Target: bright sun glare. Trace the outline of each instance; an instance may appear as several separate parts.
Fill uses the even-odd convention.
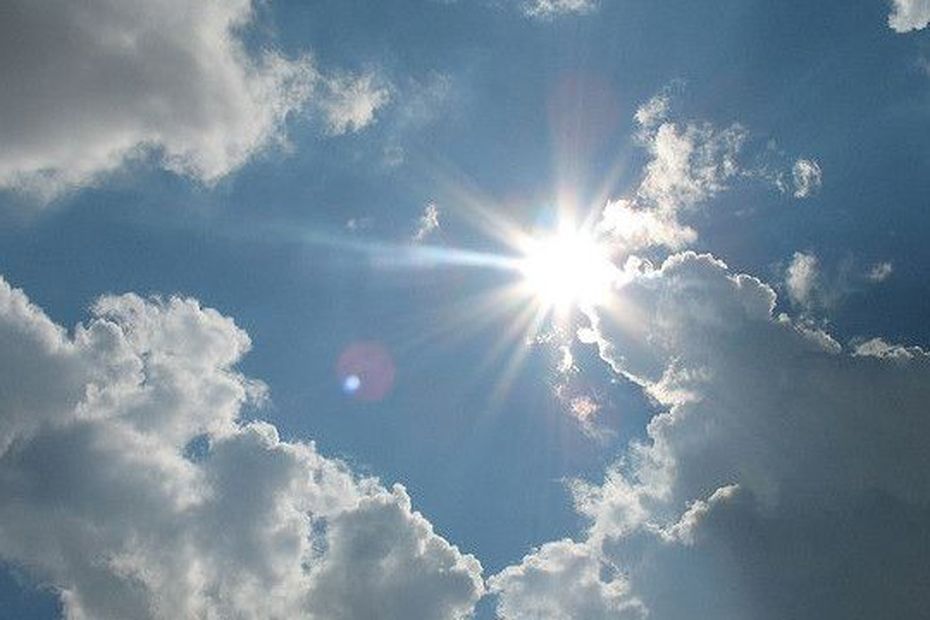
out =
[[[577,306],[596,306],[605,302],[616,280],[618,270],[611,261],[607,247],[588,232],[565,227],[553,236],[529,240],[525,248],[521,268],[527,290],[546,307],[563,312]]]

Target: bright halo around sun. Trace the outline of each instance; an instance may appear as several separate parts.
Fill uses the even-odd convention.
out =
[[[556,234],[546,237],[531,239],[526,242],[520,269],[524,278],[523,285],[527,292],[548,309],[563,313],[577,307],[591,307],[603,304],[607,301],[620,273],[610,259],[608,248],[587,231],[563,226]]]

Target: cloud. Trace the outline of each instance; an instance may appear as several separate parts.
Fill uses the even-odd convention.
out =
[[[844,298],[862,291],[866,286],[882,282],[892,275],[893,269],[891,262],[879,262],[866,269],[856,267],[851,260],[842,261],[837,268],[825,272],[817,256],[811,252],[795,252],[785,272],[785,289],[789,299],[793,305],[806,311],[831,309],[841,303]]]
[[[262,402],[265,387],[234,368],[251,344],[233,321],[189,298],[145,299],[131,294],[102,297],[93,307],[91,320],[67,332],[0,278],[0,497],[0,557],[59,594],[68,618],[413,618],[465,618],[483,591],[480,563],[443,540],[411,505],[404,487],[384,488],[377,480],[355,476],[344,463],[322,456],[312,443],[282,441],[273,425],[241,419],[243,408]]]
[[[871,282],[876,282],[874,283],[882,282],[892,275],[893,271],[893,266],[891,262],[887,261],[875,263],[869,270],[866,275],[867,279]]]
[[[375,221],[373,217],[354,217],[348,219],[345,224],[346,229],[351,232],[356,233],[370,229],[374,225]]]
[[[103,0],[63,4],[44,0],[13,0],[0,27],[0,78],[4,85],[0,97],[5,122],[0,127],[0,189],[23,191],[45,202],[68,190],[86,186],[133,160],[148,159],[169,170],[210,185],[239,167],[265,148],[284,143],[286,120],[318,97],[328,128],[333,133],[355,130],[372,121],[374,109],[386,102],[384,92],[374,87],[370,76],[326,76],[307,56],[291,58],[272,50],[259,50],[242,39],[255,17],[251,0],[151,2],[133,0],[116,4]]]
[[[418,226],[413,236],[413,242],[420,242],[427,238],[432,233],[440,228],[439,213],[439,209],[435,203],[430,202],[426,204],[422,213],[417,222]]]
[[[695,210],[703,203],[729,188],[730,184],[741,176],[749,176],[740,158],[749,133],[738,123],[720,129],[709,123],[677,122],[671,119],[671,90],[654,97],[640,107],[633,116],[638,126],[638,143],[650,154],[640,182],[630,196],[607,202],[596,226],[597,231],[610,240],[619,255],[651,247],[678,249],[691,245],[697,238],[696,231],[682,222],[682,218]]]
[[[507,568],[489,580],[489,590],[500,595],[498,615],[508,620],[530,620],[542,618],[549,620],[571,620],[583,618],[587,620],[636,620],[647,617],[643,608],[637,600],[630,597],[628,583],[622,575],[616,574],[606,580],[601,575],[610,568],[605,565],[583,545],[569,540],[548,543],[524,558],[522,563]]]
[[[930,429],[930,356],[924,350],[872,340],[848,350],[828,333],[774,313],[776,291],[755,277],[731,272],[724,263],[710,256],[687,252],[671,256],[656,269],[640,269],[618,292],[616,305],[592,314],[588,336],[614,371],[641,386],[660,410],[648,425],[646,440],[634,441],[600,483],[578,482],[573,486],[578,511],[590,522],[582,540],[572,543],[587,563],[610,567],[625,579],[624,602],[642,604],[652,619],[673,620],[697,617],[774,619],[779,618],[920,617],[930,600],[925,584],[930,575],[930,548],[924,532],[930,512],[930,455],[923,445]],[[503,618],[519,618],[534,606],[519,594],[538,583],[531,569],[548,558],[542,549],[490,580]],[[535,598],[558,597],[565,617],[580,617],[587,601],[562,595],[597,579],[601,588],[612,582],[611,570],[597,573],[566,572]],[[591,593],[594,605],[604,597]]]
[[[798,159],[795,163],[792,169],[792,177],[794,188],[794,197],[800,199],[809,197],[819,190],[822,185],[822,170],[817,162],[809,159]]]
[[[812,305],[815,301],[814,297],[819,286],[819,265],[817,257],[812,253],[795,252],[787,270],[785,282],[789,298],[794,304],[804,307]]]
[[[889,14],[888,21],[889,26],[894,30],[900,33],[904,33],[915,30],[920,30],[926,27],[930,22],[930,0],[892,0],[893,4],[891,13]]]
[[[721,130],[709,124],[687,124],[682,126],[669,122],[663,122],[649,136],[647,147],[653,159],[647,164],[644,178],[638,190],[638,195],[645,200],[656,205],[662,212],[670,214],[682,209],[687,209],[716,195],[727,188],[728,182],[740,172],[738,157],[747,137],[747,131],[739,125],[735,124]]]
[[[328,133],[332,135],[340,135],[349,132],[357,132],[374,122],[376,111],[390,102],[391,96],[389,87],[378,82],[377,76],[372,72],[361,75],[340,75],[327,78],[324,82],[324,92],[318,104],[324,115]]]
[[[530,17],[538,19],[551,19],[558,16],[573,14],[580,15],[592,13],[597,9],[598,4],[597,0],[521,0],[522,3],[521,8],[524,14]]]
[[[634,115],[635,122],[646,132],[652,131],[669,118],[671,103],[671,97],[666,92],[653,97],[638,108]]]

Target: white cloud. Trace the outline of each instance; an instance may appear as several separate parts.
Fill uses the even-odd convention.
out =
[[[347,219],[345,226],[346,229],[354,233],[370,229],[374,224],[374,218],[370,217],[355,217]]]
[[[894,272],[891,262],[879,262],[866,269],[855,267],[851,259],[842,262],[836,267],[830,270],[824,270],[817,256],[811,252],[795,252],[785,272],[785,289],[792,304],[806,311],[831,309],[839,304],[848,296],[861,292],[867,285],[879,283],[887,279]]]
[[[653,158],[647,165],[645,176],[638,191],[640,197],[657,205],[662,212],[671,213],[691,207],[716,195],[727,188],[728,182],[741,171],[738,157],[747,136],[746,130],[737,124],[719,130],[708,124],[688,124],[682,127],[668,121],[659,125],[655,132],[651,134],[647,146]]]
[[[787,269],[785,282],[790,301],[798,306],[807,307],[815,303],[815,295],[819,286],[819,265],[817,257],[811,253],[795,252]]]
[[[930,22],[930,0],[893,0],[892,10],[888,18],[888,23],[891,28],[900,33],[924,29]]]
[[[428,522],[414,511],[402,486],[387,491],[377,480],[356,477],[343,463],[321,456],[313,444],[282,441],[271,424],[241,421],[242,408],[262,399],[264,387],[240,374],[234,366],[250,346],[249,338],[229,319],[188,299],[148,300],[132,295],[102,297],[94,306],[92,319],[68,334],[0,278],[0,498],[0,557],[60,594],[67,618],[395,618],[466,618],[483,589],[478,562],[437,536]]]
[[[417,229],[413,236],[413,242],[420,242],[427,238],[432,233],[440,228],[439,211],[438,206],[431,202],[426,204],[422,213],[417,221]]]
[[[339,135],[349,132],[357,132],[374,122],[376,112],[390,101],[391,96],[389,87],[380,83],[374,72],[361,75],[340,75],[327,78],[324,82],[324,92],[318,105],[323,112],[326,120],[327,130],[331,135]]]
[[[644,104],[640,106],[634,114],[634,118],[637,123],[644,131],[648,132],[653,130],[663,122],[668,119],[671,105],[670,95],[663,93],[653,97]]]
[[[505,620],[572,620],[576,619],[595,620],[636,620],[647,617],[641,605],[629,596],[627,581],[615,571],[613,575],[605,579],[603,574],[611,572],[610,566],[605,564],[587,546],[568,540],[549,542],[525,558],[522,563],[507,568],[489,580],[489,591],[499,594],[498,615]]]
[[[892,275],[893,271],[893,266],[891,262],[885,261],[874,264],[868,271],[866,276],[869,281],[877,283],[882,282]]]
[[[812,196],[822,185],[822,171],[819,165],[816,161],[808,159],[798,159],[795,163],[792,169],[792,177],[794,188],[794,194],[795,198],[803,199]]]
[[[748,134],[738,123],[721,130],[707,123],[677,123],[669,118],[670,95],[663,93],[651,99],[637,110],[634,117],[639,127],[638,139],[650,156],[641,181],[631,197],[608,201],[596,226],[597,232],[608,237],[618,254],[629,253],[648,247],[683,248],[697,240],[697,231],[681,222],[681,216],[728,188],[730,182],[744,171],[739,159]]]
[[[640,601],[655,619],[674,620],[698,617],[749,618],[919,617],[930,601],[926,588],[930,550],[923,533],[930,508],[930,454],[924,447],[930,428],[930,357],[918,347],[898,347],[875,339],[846,351],[827,333],[773,313],[776,292],[755,277],[731,273],[725,264],[709,256],[686,253],[672,256],[658,269],[637,271],[618,293],[617,305],[592,316],[590,335],[613,370],[639,384],[662,410],[649,423],[646,441],[634,442],[600,484],[575,483],[577,510],[591,521],[584,539],[576,544],[589,563],[607,564],[625,576],[627,602]],[[500,592],[504,617],[517,618],[534,604],[518,595],[538,582],[529,569],[548,558],[540,551],[489,582]],[[535,597],[541,601],[581,587],[590,577],[565,575]],[[582,610],[583,600],[568,600],[569,609]]]
[[[587,14],[595,11],[598,5],[598,0],[521,0],[523,13],[530,17],[540,19],[550,19],[560,15],[577,14]]]
[[[272,50],[256,51],[244,44],[242,34],[254,20],[251,0],[176,0],[165,2],[91,0],[79,3],[63,3],[46,0],[13,0],[0,27],[0,104],[5,122],[0,128],[0,188],[24,191],[46,201],[65,191],[90,184],[132,159],[151,158],[164,168],[209,184],[232,172],[264,148],[284,142],[286,118],[304,108],[318,90],[330,131],[354,130],[372,121],[373,110],[386,101],[382,91],[370,88],[369,77],[325,77],[308,57],[288,58]]]

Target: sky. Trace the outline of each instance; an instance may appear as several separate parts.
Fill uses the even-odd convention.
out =
[[[930,282],[930,1],[592,0],[123,0],[8,0],[0,9],[0,427],[0,619],[621,619],[922,618],[930,604]]]

